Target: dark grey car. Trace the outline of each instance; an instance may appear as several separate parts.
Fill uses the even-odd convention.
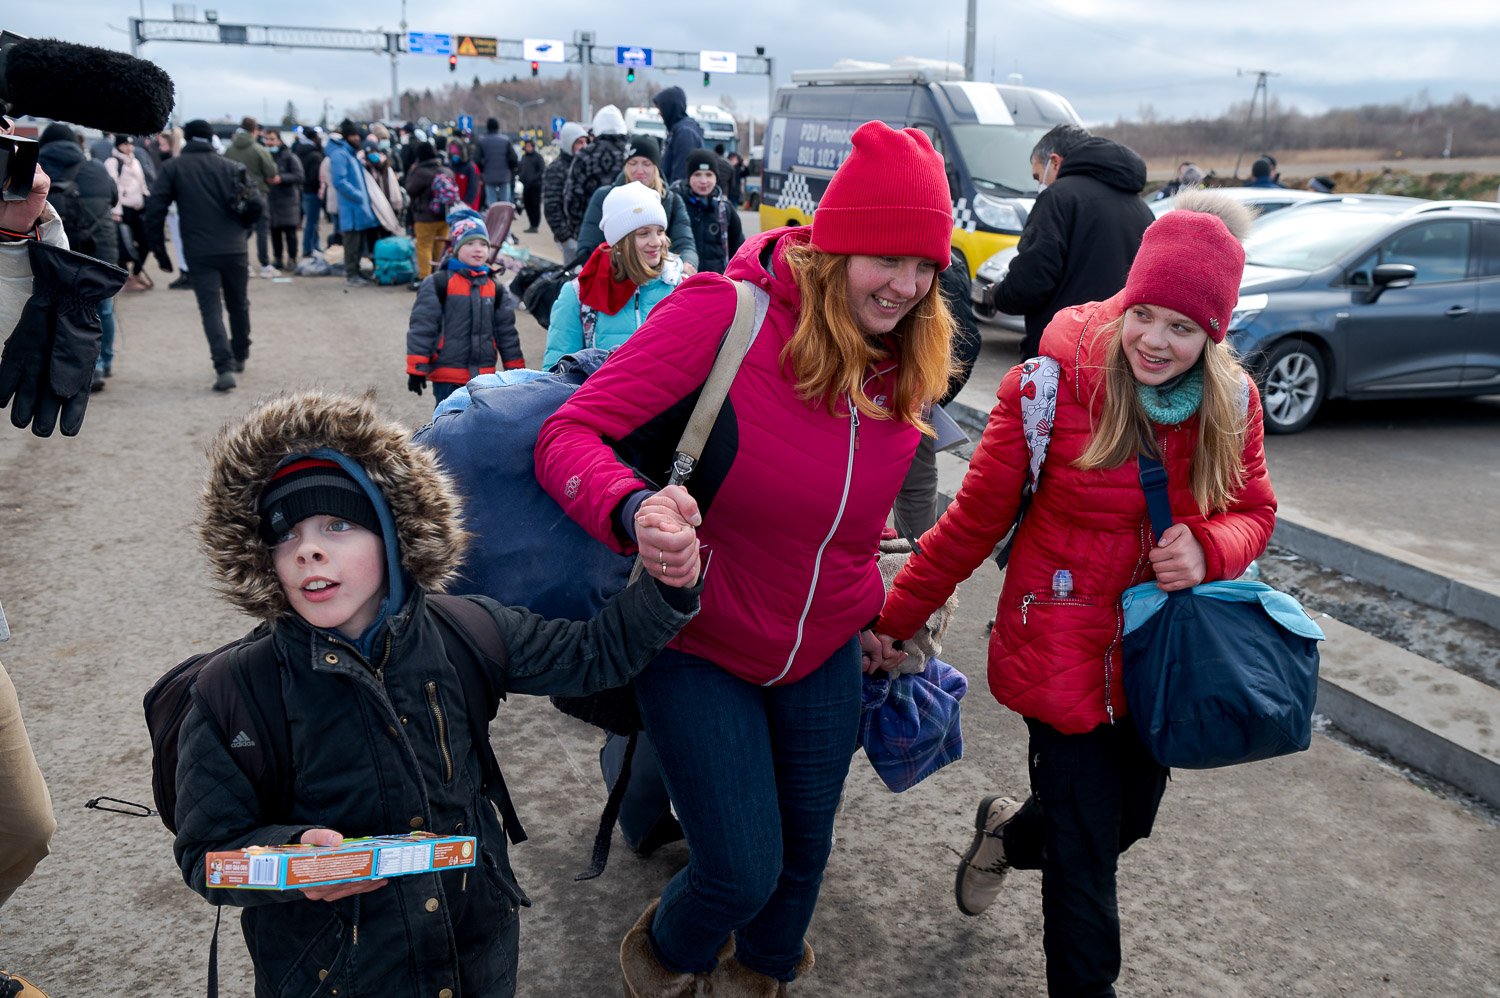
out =
[[[1268,433],[1293,433],[1307,427],[1326,398],[1355,399],[1470,396],[1500,393],[1500,206],[1430,202],[1403,211],[1400,205],[1307,205],[1280,212],[1258,225],[1246,241],[1247,265],[1229,336],[1261,384]]]

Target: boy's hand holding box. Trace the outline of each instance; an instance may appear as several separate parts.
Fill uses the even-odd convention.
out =
[[[474,866],[477,840],[471,836],[444,836],[419,832],[406,834],[347,839],[335,847],[298,844],[253,847],[227,852],[209,852],[205,858],[207,883],[210,888],[288,890]]]

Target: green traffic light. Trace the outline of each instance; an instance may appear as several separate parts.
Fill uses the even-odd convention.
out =
[[[635,82],[635,72],[634,68],[627,69],[627,83],[631,83]]]

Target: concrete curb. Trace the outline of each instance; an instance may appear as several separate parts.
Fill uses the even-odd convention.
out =
[[[1278,516],[1272,542],[1325,567],[1391,590],[1413,601],[1500,629],[1500,594],[1407,562],[1395,556],[1352,542],[1298,521],[1282,512]],[[989,414],[956,401],[944,406],[955,421],[975,435],[982,433]]]

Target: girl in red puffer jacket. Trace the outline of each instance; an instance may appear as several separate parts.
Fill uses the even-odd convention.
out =
[[[1129,722],[1121,684],[1122,592],[1151,578],[1167,592],[1240,575],[1270,540],[1277,508],[1265,467],[1259,396],[1225,339],[1245,262],[1239,239],[1249,222],[1244,209],[1212,194],[1193,193],[1148,229],[1121,294],[1059,313],[1042,336],[1041,352],[1060,362],[1055,418],[1044,473],[1015,539],[990,640],[989,683],[997,699],[1026,718],[1031,795],[1024,803],[994,795],[979,802],[974,839],[957,870],[956,899],[962,913],[976,916],[993,901],[1009,868],[1041,869],[1049,992],[1055,995],[1110,995],[1121,960],[1114,874],[1120,853],[1150,832],[1169,773],[1149,756]],[[1024,364],[1010,372],[958,495],[895,582],[876,628],[888,652],[894,639],[907,638],[986,559],[1014,521],[1028,473],[1029,452],[1021,416]],[[1135,459],[1138,451],[1158,456],[1167,471],[1174,525],[1154,544]],[[1053,578],[1061,569],[1072,573],[1071,590],[1054,589]]]

